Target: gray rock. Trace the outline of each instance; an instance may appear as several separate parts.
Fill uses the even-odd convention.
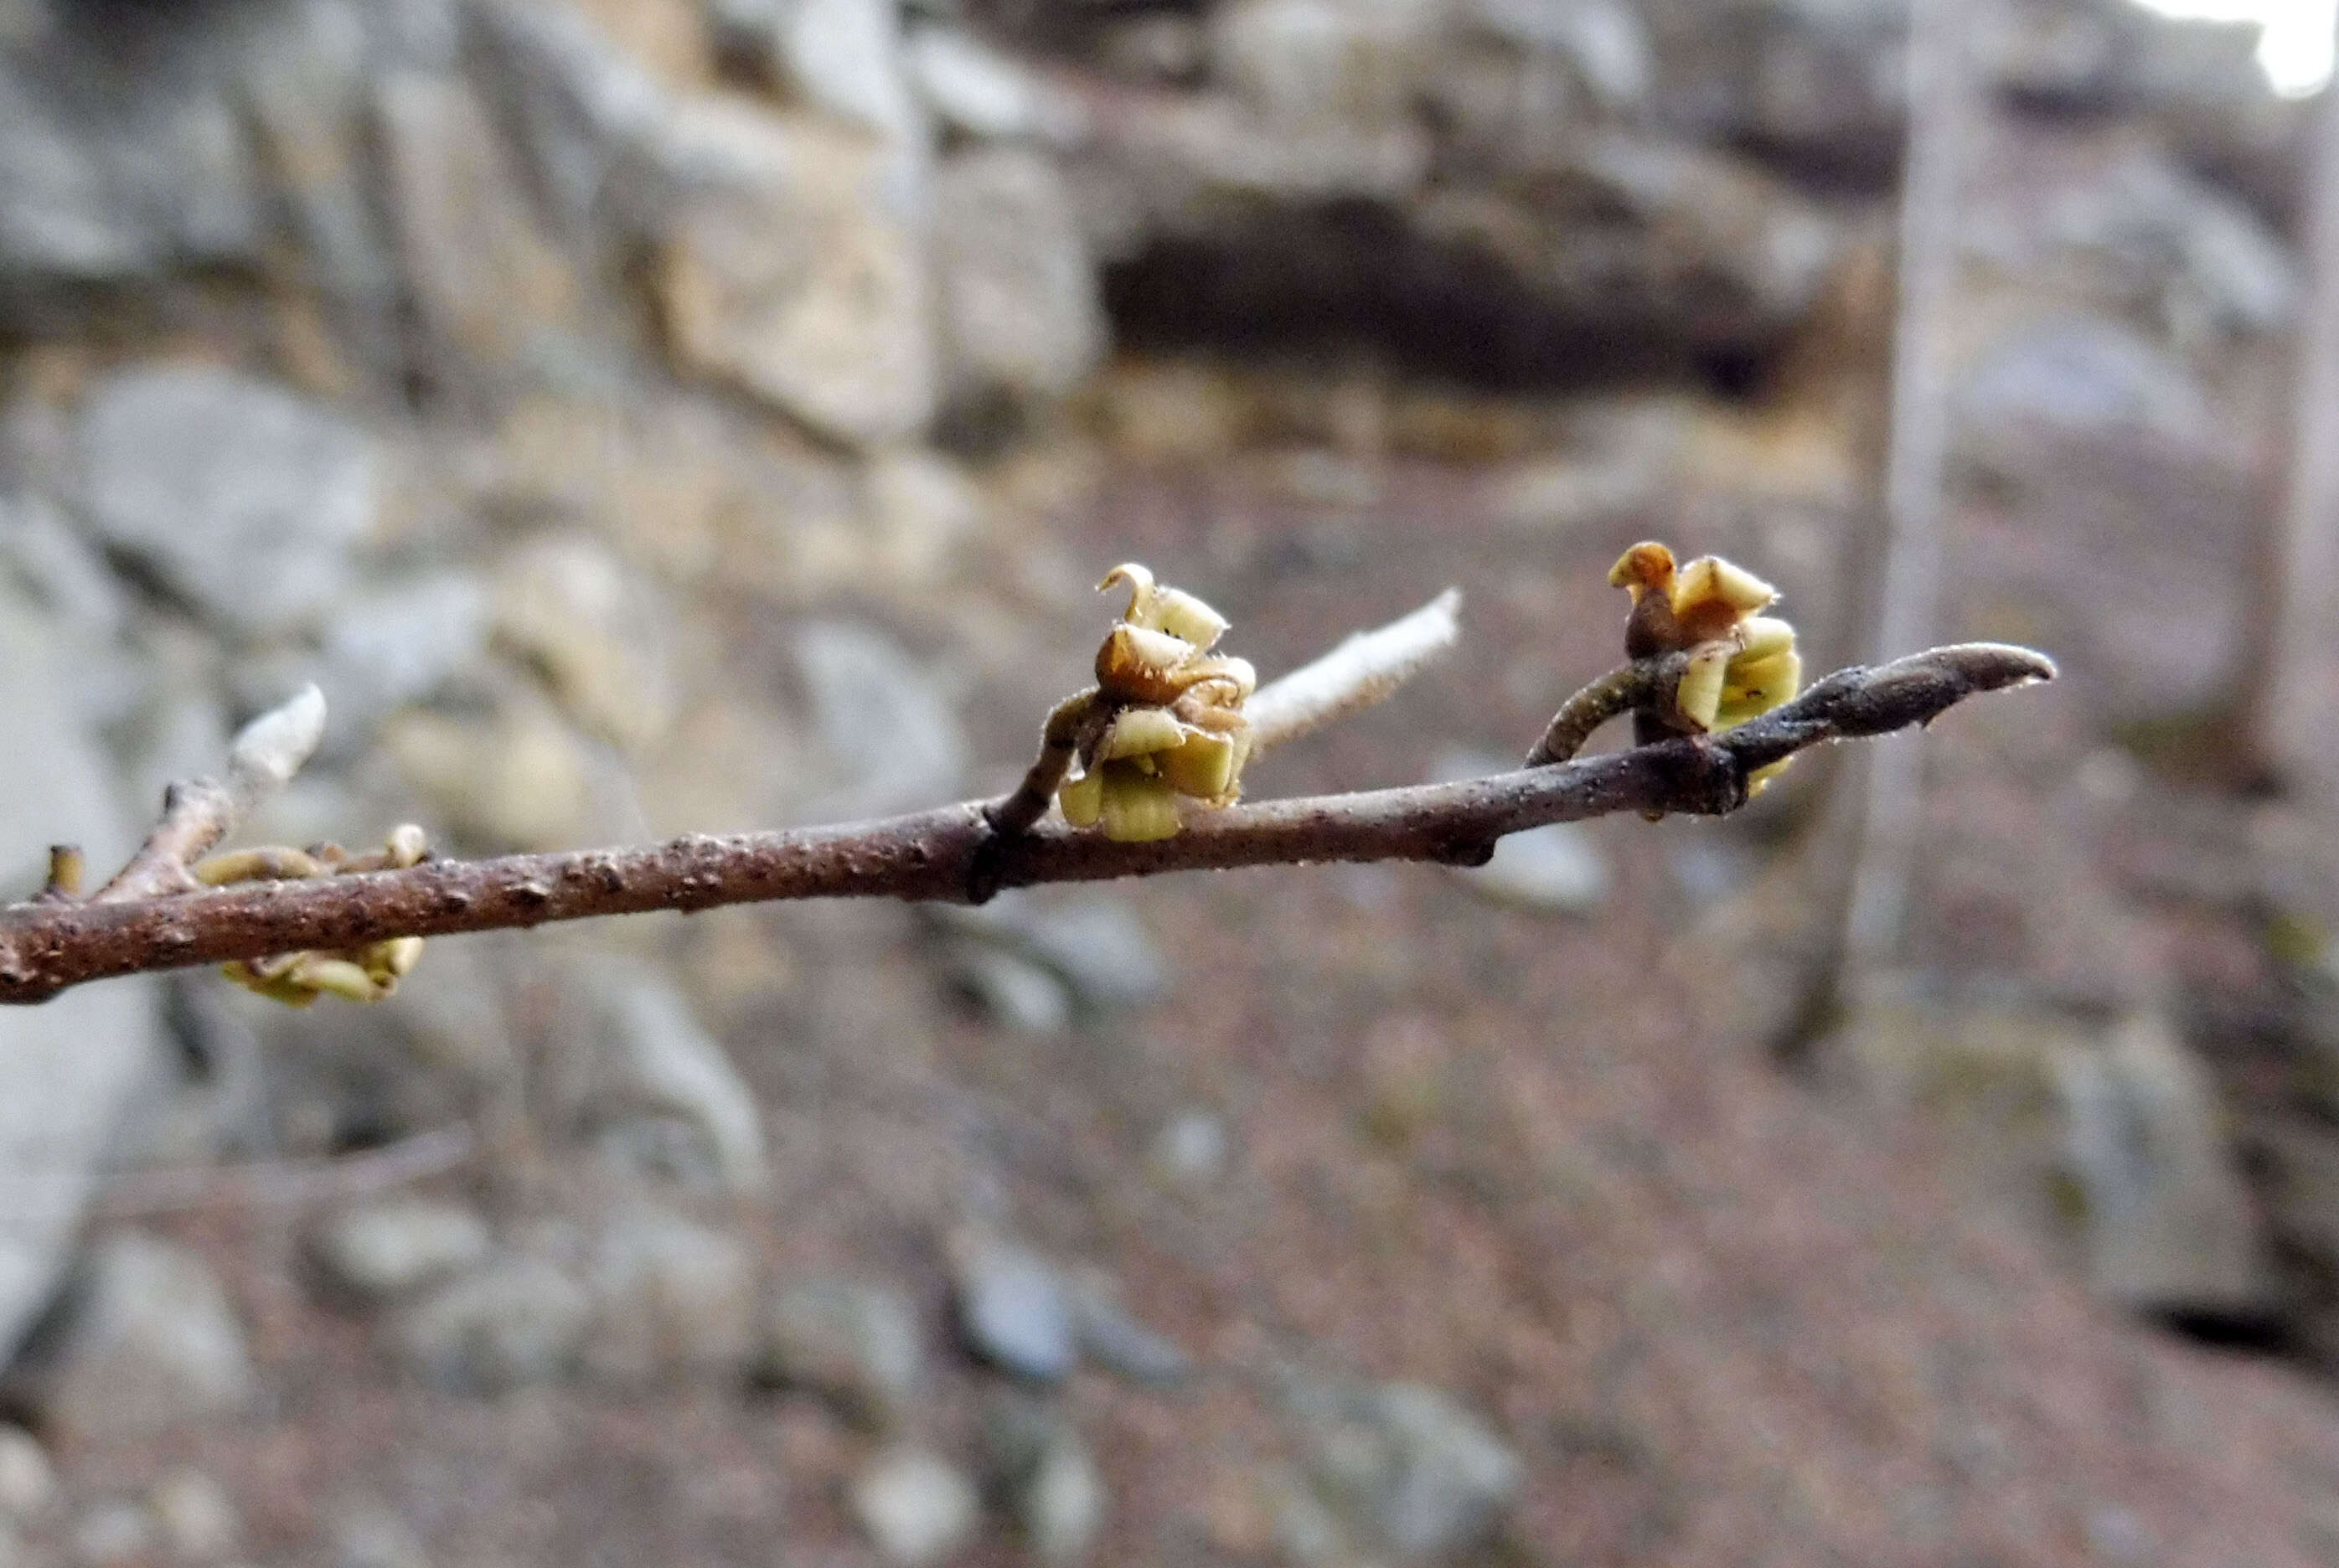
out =
[[[794,99],[836,119],[901,143],[923,142],[926,124],[905,74],[898,0],[712,0],[708,7],[719,50]]]
[[[441,0],[397,0],[383,5],[350,5],[345,0],[308,0],[305,4],[271,8],[237,33],[237,98],[271,188],[268,192],[278,233],[298,249],[304,276],[337,311],[343,345],[386,367],[395,351],[390,338],[400,298],[370,177],[378,171],[364,110],[370,78],[408,62],[443,64],[451,54],[450,8]],[[216,48],[225,30],[211,25],[206,44]]]
[[[1593,0],[1586,4],[1556,6],[1528,0],[1473,0],[1466,9],[1470,21],[1529,55],[1561,56],[1604,110],[1628,110],[1640,104],[1649,94],[1654,70],[1650,36],[1636,10],[1619,0]]]
[[[2135,331],[2107,320],[2068,315],[2028,323],[1986,350],[1960,381],[1959,401],[1967,453],[1985,462],[2035,426],[2078,435],[2136,434],[2189,444],[2208,420],[2206,394],[2181,363]]]
[[[2052,1060],[2053,1075],[2066,1119],[2066,1159],[2085,1198],[2085,1235],[2089,1277],[2096,1288],[2110,1299],[2142,1308],[2249,1314],[2270,1306],[2258,1215],[2223,1133],[2225,1116],[2210,1077],[2163,1016],[2141,1012],[2122,1024],[2098,1049],[2065,1048]]]
[[[219,76],[202,57],[210,42],[179,18],[140,12],[129,15],[53,20],[0,54],[0,274],[34,282],[88,282],[149,278],[173,266],[255,261],[264,235],[263,205],[252,149]]]
[[[265,635],[312,624],[344,592],[350,579],[350,548],[373,526],[378,500],[374,452],[365,433],[274,385],[234,372],[190,363],[138,368],[116,373],[90,393],[78,429],[79,508],[106,544],[137,557],[212,622],[233,634]]]
[[[903,142],[923,135],[924,123],[902,69],[899,9],[896,0],[796,0],[789,6],[776,41],[786,82],[806,102],[826,113]]]
[[[1320,1386],[1299,1391],[1294,1402],[1314,1430],[1310,1470],[1318,1494],[1338,1518],[1347,1534],[1362,1544],[1410,1559],[1427,1559],[1482,1545],[1496,1528],[1524,1484],[1524,1468],[1515,1453],[1471,1415],[1441,1392],[1415,1384],[1393,1383],[1364,1388],[1334,1389]]]
[[[1154,1386],[1171,1386],[1184,1382],[1193,1374],[1193,1362],[1179,1345],[1135,1318],[1106,1292],[1084,1282],[1068,1288],[1079,1351],[1096,1366],[1138,1383]]]
[[[975,138],[1049,141],[1069,137],[1076,128],[1075,113],[1053,96],[1019,63],[954,26],[923,26],[911,32],[903,55],[908,78],[927,107],[949,128]]]
[[[439,1287],[406,1310],[394,1326],[394,1341],[403,1362],[414,1374],[441,1387],[491,1394],[559,1378],[573,1366],[592,1317],[592,1305],[585,1291],[557,1266],[538,1257],[504,1257]]]
[[[579,308],[579,281],[534,218],[534,208],[483,105],[459,77],[434,73],[398,72],[386,76],[375,89],[375,113],[386,191],[410,299],[443,377],[467,369],[508,377],[556,359],[558,338],[572,327]]]
[[[807,809],[814,818],[880,814],[953,799],[962,784],[970,753],[962,725],[928,673],[900,646],[873,627],[840,622],[816,622],[802,629],[795,641],[796,657],[821,738],[849,782]]]
[[[1466,885],[1494,902],[1540,911],[1577,914],[1594,912],[1604,902],[1610,888],[1610,874],[1605,859],[1590,832],[1580,823],[1554,823],[1506,836],[1496,844],[1493,858],[1485,865],[1455,870]]]
[[[648,74],[573,7],[540,5],[529,0],[480,0],[466,7],[463,42],[467,59],[503,120],[515,129],[535,189],[546,198],[553,223],[571,244],[605,242],[615,233],[632,233],[639,218],[623,176],[675,106]]]
[[[331,1285],[370,1302],[393,1297],[443,1280],[485,1263],[493,1244],[486,1220],[467,1205],[423,1198],[399,1198],[345,1211],[327,1222],[312,1239],[310,1249]]]
[[[992,1019],[1010,1029],[1037,1034],[1059,1033],[1071,1022],[1072,1001],[1067,987],[1054,972],[1013,952],[979,942],[963,942],[952,944],[945,961],[953,978]]]
[[[0,1356],[13,1356],[33,1320],[51,1298],[68,1258],[109,1139],[139,1095],[164,1080],[158,986],[147,980],[133,980],[76,989],[40,1007],[0,1009],[0,1169],[8,1178],[8,1202],[0,1208]],[[63,629],[0,582],[0,729],[8,735],[7,788],[0,791],[0,900],[26,896],[40,885],[52,842],[82,843],[94,868],[119,865],[136,841],[104,755],[72,701],[74,643]]]
[[[1578,914],[1592,913],[1606,900],[1612,880],[1607,863],[1591,830],[1582,823],[1554,823],[1507,835],[1497,842],[1493,857],[1483,866],[1453,868],[1453,873],[1472,890],[1493,902],[1535,911]],[[1513,770],[1517,761],[1474,752],[1454,752],[1441,758],[1433,771],[1433,782],[1446,782]]]
[[[2041,222],[2042,241],[2096,267],[2097,287],[2114,299],[2149,301],[2157,306],[2161,325],[2179,342],[2209,340],[2219,334],[2264,333],[2280,329],[2292,318],[2301,289],[2296,265],[2282,240],[2239,199],[2182,170],[2167,157],[2139,149],[2113,165],[2097,181],[2053,201]]]
[[[1201,1188],[1223,1174],[1229,1155],[1229,1138],[1224,1120],[1209,1111],[1196,1109],[1179,1112],[1164,1122],[1149,1145],[1147,1164],[1155,1179],[1167,1187],[1187,1189]]]
[[[1446,178],[1437,143],[1413,118],[1274,121],[1213,95],[1162,95],[1100,119],[1072,173],[1091,244],[1109,261],[1178,267],[1181,319],[1258,324],[1299,310],[1397,338],[1444,330],[1460,310],[1481,321],[1497,362],[1474,351],[1470,365],[1480,375],[1561,364],[1573,345],[1623,332],[1699,352],[1772,345],[1816,304],[1840,247],[1839,228],[1827,213],[1743,160],[1691,143],[1595,123],[1569,127],[1530,158],[1510,129],[1485,133],[1490,148],[1517,151],[1515,172]],[[1354,266],[1354,222],[1333,212],[1369,212],[1383,233],[1371,268]],[[1532,180],[1535,200],[1518,199],[1518,181]]]
[[[229,1557],[242,1538],[242,1521],[232,1501],[220,1483],[202,1471],[182,1467],[166,1475],[149,1494],[148,1505],[164,1543],[177,1561],[193,1563],[217,1562]]]
[[[1270,121],[1298,123],[1325,123],[1375,126],[1406,118],[1435,65],[1438,7],[1406,0],[1359,3],[1356,0],[1237,0],[1216,9],[1211,17],[1212,74]]]
[[[1169,964],[1132,905],[1125,899],[1104,893],[1041,894],[1012,889],[976,909],[952,906],[934,912],[949,928],[994,944],[1059,976],[1083,1007],[1106,1011],[1139,1007],[1158,999],[1170,983]]]
[[[591,743],[568,724],[547,695],[505,670],[479,695],[488,700],[456,712],[410,708],[390,715],[380,732],[380,748],[394,762],[406,784],[427,800],[459,843],[480,849],[540,851],[568,848],[641,834],[638,813],[632,809],[622,760],[610,747]]]
[[[777,1295],[767,1312],[765,1327],[765,1372],[775,1380],[820,1391],[867,1424],[883,1427],[897,1422],[909,1409],[923,1382],[923,1346],[915,1307],[898,1291],[886,1287],[840,1279],[814,1279],[790,1286]]]
[[[860,447],[882,446],[917,435],[934,412],[939,388],[928,270],[919,230],[917,169],[864,136],[799,120],[782,121],[737,104],[706,104],[679,108],[662,131],[654,156],[660,190],[655,280],[672,354],[680,371],[734,384],[830,439]]]
[[[111,641],[126,628],[132,607],[127,591],[87,542],[69,527],[56,508],[43,498],[27,494],[0,503],[0,564],[15,574],[22,587],[60,621],[94,643]]]
[[[90,1507],[74,1524],[70,1535],[74,1560],[89,1568],[110,1568],[143,1560],[160,1543],[160,1533],[154,1516],[143,1506],[132,1499],[104,1499]]]
[[[945,354],[945,384],[956,398],[997,391],[1015,399],[1047,399],[1069,394],[1096,369],[1108,348],[1108,332],[1096,272],[1065,177],[1049,157],[1029,148],[1000,146],[970,151],[944,160],[935,180],[933,242]]]
[[[986,1433],[999,1489],[1003,1491],[1034,1556],[1044,1564],[1071,1564],[1087,1560],[1110,1509],[1110,1494],[1097,1464],[1075,1426],[1057,1411],[1028,1400],[1010,1399],[998,1404],[987,1414]]]
[[[17,1523],[36,1518],[52,1507],[60,1494],[54,1468],[42,1445],[19,1426],[0,1427],[0,1515]]]
[[[497,575],[494,630],[500,647],[525,659],[549,686],[571,719],[582,727],[634,752],[656,741],[671,722],[676,701],[667,646],[676,611],[645,577],[601,542],[583,534],[551,534],[529,540],[503,561]]]
[[[888,1450],[875,1456],[852,1484],[848,1499],[856,1518],[887,1561],[910,1567],[941,1561],[970,1539],[976,1521],[978,1499],[975,1488],[958,1470],[929,1452],[907,1447]]]
[[[333,1531],[335,1543],[333,1561],[337,1568],[430,1568],[429,1556],[412,1527],[397,1514],[381,1506],[363,1506],[348,1511],[337,1523]]]
[[[486,650],[489,623],[489,595],[484,587],[470,574],[449,572],[365,587],[343,601],[325,626],[322,649],[326,662],[323,687],[331,694],[331,724],[346,736],[364,736],[375,719],[395,708],[427,698],[477,660]]]
[[[85,1438],[143,1435],[190,1421],[236,1414],[250,1405],[256,1386],[241,1326],[220,1282],[200,1257],[174,1245],[135,1233],[108,1235],[94,1246],[71,1292],[63,1337],[44,1387],[44,1414],[58,1429]]]
[[[1003,1370],[1042,1383],[1059,1382],[1072,1371],[1079,1355],[1078,1323],[1071,1294],[1055,1270],[1038,1256],[1012,1244],[977,1240],[957,1247],[954,1261],[959,1324],[970,1347]]]
[[[596,1315],[584,1348],[585,1366],[597,1376],[615,1382],[639,1383],[664,1376],[706,1374],[735,1377],[747,1367],[754,1338],[755,1273],[747,1250],[736,1238],[646,1203],[629,1205],[607,1223],[595,1247],[589,1280]]]
[[[908,589],[936,584],[949,576],[958,548],[977,537],[986,517],[984,494],[962,465],[931,449],[901,445],[873,453],[862,469],[859,489],[860,512],[873,535],[873,553],[881,569]]]
[[[751,1092],[718,1041],[699,1023],[679,990],[647,967],[607,960],[577,975],[562,995],[550,1080],[572,1125],[612,1155],[645,1172],[696,1185],[746,1189],[759,1186],[766,1173],[762,1119]]]

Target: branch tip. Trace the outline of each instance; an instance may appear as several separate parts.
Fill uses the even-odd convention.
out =
[[[322,739],[327,714],[326,701],[320,688],[311,682],[288,701],[250,721],[236,735],[230,748],[229,769],[242,804],[246,809],[289,782],[313,754]]]

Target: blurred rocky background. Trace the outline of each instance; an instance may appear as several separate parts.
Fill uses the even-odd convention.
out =
[[[106,984],[0,1020],[0,1564],[1497,1563],[2330,1563],[2339,1548],[2339,853],[2328,802],[2219,794],[2198,764],[2245,618],[2286,427],[2304,105],[2270,92],[2248,27],[2167,21],[2121,0],[1976,0],[1984,123],[1967,159],[1946,632],[2033,641],[2065,661],[2056,688],[1960,712],[1933,736],[1908,983],[1833,1021],[1801,1078],[1772,1064],[1812,944],[1816,760],[1741,821],[1545,829],[1467,877],[1424,866],[1268,872],[1002,898],[982,911],[784,907],[439,942],[393,1003],[278,1010],[202,973]],[[119,860],[167,779],[212,769],[234,725],[314,678],[332,703],[326,752],[252,836],[363,843],[410,819],[457,853],[558,847],[880,814],[1004,786],[1094,644],[1100,573],[1132,557],[1219,603],[1266,671],[1462,583],[1466,648],[1398,702],[1258,770],[1254,794],[1386,784],[1499,764],[1618,649],[1607,562],[1639,537],[1727,552],[1777,580],[1822,657],[1857,647],[1844,560],[1873,510],[1903,111],[1901,5],[1850,0],[0,0],[0,893],[24,895],[58,839]]]

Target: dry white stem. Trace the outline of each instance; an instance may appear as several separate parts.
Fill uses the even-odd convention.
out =
[[[1252,727],[1253,756],[1378,703],[1455,643],[1458,635],[1459,588],[1448,588],[1427,605],[1384,626],[1353,635],[1320,657],[1259,689],[1243,707]]]
[[[152,1169],[119,1178],[108,1184],[96,1205],[102,1218],[113,1220],[135,1219],[209,1208],[236,1207],[285,1208],[320,1206],[381,1193],[461,1168],[476,1154],[479,1141],[469,1127],[459,1125],[419,1133],[399,1142],[357,1153],[311,1159],[271,1159],[236,1165]]]
[[[285,703],[252,719],[238,734],[232,744],[229,759],[230,785],[241,813],[246,814],[283,787],[315,752],[322,738],[327,715],[326,701],[320,688],[311,683]]]

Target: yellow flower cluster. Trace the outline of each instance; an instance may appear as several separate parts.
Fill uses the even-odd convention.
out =
[[[1149,569],[1132,563],[1118,567],[1099,585],[1100,592],[1125,584],[1132,593],[1130,606],[1100,647],[1095,667],[1098,723],[1080,747],[1081,771],[1057,791],[1063,815],[1074,826],[1100,825],[1107,837],[1120,842],[1146,842],[1173,836],[1179,829],[1179,796],[1222,807],[1239,796],[1239,774],[1250,750],[1250,728],[1241,706],[1256,687],[1256,674],[1248,661],[1209,653],[1229,625],[1215,609],[1191,593],[1158,584]]]
[[[1801,665],[1791,623],[1762,613],[1776,605],[1780,596],[1772,585],[1719,557],[1702,557],[1678,567],[1669,547],[1646,541],[1627,550],[1611,571],[1610,584],[1626,588],[1633,604],[1626,637],[1627,656],[1638,659],[1680,652],[1688,656],[1669,719],[1673,729],[1693,734],[1727,730],[1791,701],[1800,689]],[[1786,764],[1782,763],[1758,771],[1752,782],[1757,789]]]
[[[225,976],[259,994],[294,1007],[306,1007],[326,993],[365,1003],[387,999],[420,960],[424,939],[410,936],[389,939],[350,950],[297,952],[222,966]],[[408,823],[391,832],[380,853],[350,858],[335,844],[306,850],[273,847],[231,852],[207,858],[192,868],[198,880],[212,887],[246,882],[298,879],[411,867],[427,856],[427,841],[421,828]]]

